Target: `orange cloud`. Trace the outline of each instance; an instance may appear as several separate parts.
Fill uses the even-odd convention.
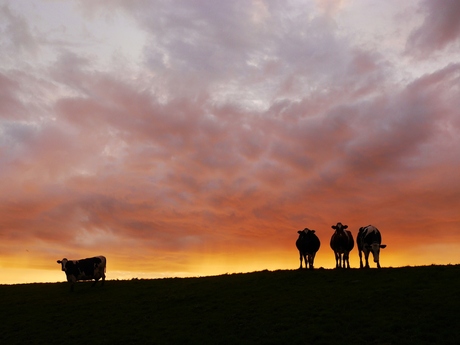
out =
[[[458,246],[459,145],[458,86],[460,67],[455,57],[448,55],[444,61],[430,60],[430,67],[418,61],[418,72],[403,80],[394,77],[399,71],[390,53],[377,45],[370,49],[338,29],[323,24],[314,12],[296,16],[295,5],[266,5],[263,20],[253,21],[254,13],[229,2],[224,9],[201,1],[195,8],[186,2],[177,18],[174,5],[161,4],[164,21],[150,21],[156,12],[139,4],[118,2],[123,14],[130,17],[148,38],[142,57],[126,66],[104,65],[94,52],[96,42],[89,39],[82,46],[50,29],[60,40],[44,40],[39,29],[33,43],[39,46],[40,63],[27,62],[27,53],[18,54],[18,62],[0,56],[0,266],[5,269],[53,271],[47,279],[55,279],[56,260],[65,257],[75,259],[102,254],[108,257],[108,277],[113,278],[135,275],[153,277],[215,274],[228,272],[299,267],[296,247],[297,229],[314,228],[322,243],[314,266],[332,268],[335,263],[329,244],[332,223],[343,222],[355,236],[360,226],[377,225],[387,246],[381,257],[382,266],[452,262],[456,256],[450,252]],[[95,10],[93,18],[78,17],[90,27],[105,3],[96,1],[87,7]],[[3,15],[11,26],[18,25],[10,15]],[[356,250],[349,261],[357,268]]]

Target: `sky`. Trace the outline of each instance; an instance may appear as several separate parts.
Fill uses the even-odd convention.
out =
[[[298,268],[299,258],[295,243],[298,229],[314,228],[322,244],[315,261],[315,267],[334,268],[335,260],[329,242],[337,221],[347,225],[355,237],[360,227],[371,224],[380,229],[386,247],[380,254],[381,267],[392,267],[460,263],[460,0],[394,0],[380,1],[358,0],[111,0],[0,0],[0,284],[64,281],[66,277],[55,260],[107,256],[107,279],[181,277]],[[350,257],[351,267],[360,267],[356,246]]]

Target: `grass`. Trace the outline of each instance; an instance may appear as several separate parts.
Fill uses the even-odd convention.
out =
[[[450,265],[360,270],[301,270],[268,271],[197,278],[182,278],[118,281],[106,281],[105,286],[92,288],[89,282],[77,283],[72,294],[67,283],[8,285],[0,286],[0,344],[242,344],[458,344],[460,337],[460,265]]]

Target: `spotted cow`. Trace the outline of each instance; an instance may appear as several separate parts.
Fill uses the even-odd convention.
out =
[[[95,280],[92,286],[95,286],[98,280],[102,278],[102,282],[101,286],[104,285],[105,278],[106,264],[106,258],[103,256],[98,256],[79,260],[69,260],[65,258],[56,262],[61,265],[62,269],[66,274],[67,280],[71,285],[70,289],[73,291],[75,282],[82,280]]]
[[[299,236],[296,242],[296,246],[299,251],[300,259],[300,265],[299,269],[302,269],[302,259],[305,263],[305,268],[314,269],[314,260],[316,253],[320,247],[320,241],[316,234],[315,235],[315,230],[311,230],[307,228],[298,231]]]
[[[335,225],[332,225],[331,228],[335,230],[331,238],[330,245],[332,250],[334,251],[336,263],[336,268],[350,268],[349,259],[349,255],[350,251],[354,248],[354,240],[351,232],[347,230],[348,226],[343,224],[339,222]]]
[[[386,248],[386,245],[381,243],[382,240],[380,232],[377,228],[369,224],[368,226],[360,228],[358,233],[357,240],[360,262],[360,268],[369,268],[369,260],[368,262],[369,253],[372,253],[375,263],[377,263],[377,267],[381,268],[379,260],[380,249]],[[365,259],[365,266],[363,266],[362,257],[362,253],[364,253]]]

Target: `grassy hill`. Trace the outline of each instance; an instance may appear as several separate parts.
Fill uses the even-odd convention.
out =
[[[197,278],[182,278],[118,281],[107,281],[104,287],[91,288],[91,283],[78,283],[72,294],[67,283],[8,285],[0,286],[0,344],[458,344],[460,340],[460,265],[450,265],[360,270],[298,270],[268,271]]]

